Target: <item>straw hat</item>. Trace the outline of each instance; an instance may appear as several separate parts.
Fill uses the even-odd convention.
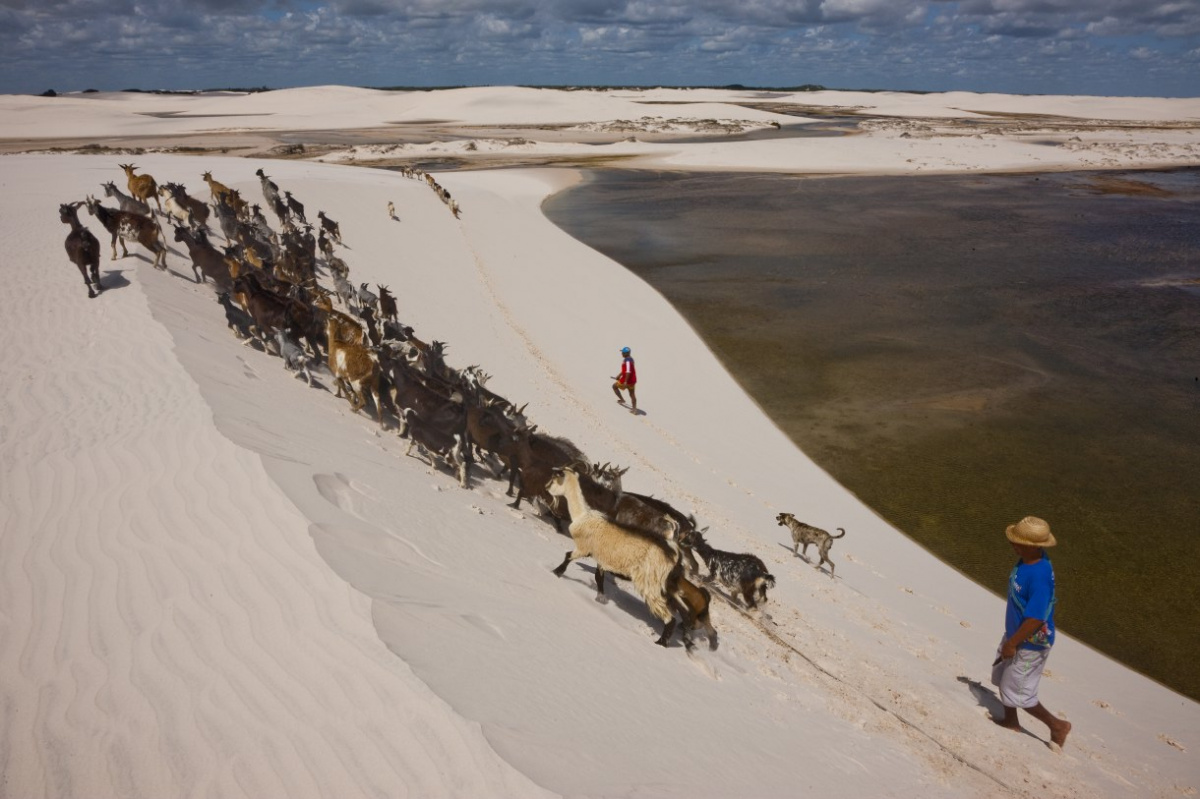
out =
[[[1005,531],[1006,537],[1012,543],[1029,546],[1044,547],[1054,546],[1056,541],[1047,522],[1037,517],[1027,516],[1015,524],[1008,526]]]

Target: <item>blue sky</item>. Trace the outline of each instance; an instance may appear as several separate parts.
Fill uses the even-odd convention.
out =
[[[0,0],[0,92],[198,88],[335,84],[368,86],[503,85],[705,85],[790,86],[813,83],[830,87],[1200,97],[1200,0],[639,0],[93,0]]]

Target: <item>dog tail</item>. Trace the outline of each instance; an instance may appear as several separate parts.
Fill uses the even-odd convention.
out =
[[[835,528],[840,531],[840,535],[832,535],[829,537],[836,539],[840,538],[845,536],[846,532],[844,528]]]

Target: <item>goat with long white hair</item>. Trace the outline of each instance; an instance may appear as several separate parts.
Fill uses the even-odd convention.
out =
[[[682,570],[671,532],[664,537],[618,525],[586,504],[577,473],[570,468],[555,469],[546,488],[551,496],[565,498],[571,517],[569,532],[576,545],[553,572],[561,577],[572,560],[590,556],[597,564],[597,586],[602,589],[604,574],[610,572],[628,577],[652,614],[664,623],[664,629],[656,644],[667,646],[677,623],[671,606],[678,603],[675,599]],[[683,631],[685,647],[692,649],[689,630]],[[602,591],[597,592],[597,601],[603,601]],[[678,608],[687,619],[687,608]]]

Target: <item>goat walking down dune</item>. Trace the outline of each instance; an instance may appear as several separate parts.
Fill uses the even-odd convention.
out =
[[[168,216],[180,223],[195,229],[206,229],[210,211],[207,204],[187,194],[186,188],[180,183],[168,182],[159,187],[159,193],[165,200]]]
[[[64,243],[68,257],[78,268],[87,286],[89,298],[95,298],[103,289],[98,274],[98,266],[100,258],[100,245],[98,239],[78,220],[77,211],[82,201],[73,203],[60,205],[60,221],[69,225],[71,229]]]
[[[124,170],[127,177],[127,186],[131,195],[147,205],[149,199],[153,198],[160,215],[162,212],[162,207],[159,200],[157,183],[151,175],[147,174],[140,175],[134,174],[138,167],[132,164],[118,164],[120,168]]]
[[[356,413],[366,405],[365,393],[369,391],[375,403],[378,423],[384,425],[382,405],[380,395],[380,367],[377,355],[364,345],[346,343],[340,330],[341,322],[331,314],[327,320],[328,354],[328,365],[335,378],[338,398],[343,397],[343,389],[351,404],[352,410]]]
[[[112,181],[101,184],[107,198],[115,198],[121,211],[140,214],[146,216],[151,216],[151,209],[147,204],[136,198],[125,194],[116,187]]]
[[[202,233],[197,233],[179,224],[174,230],[174,240],[185,244],[192,262],[192,267],[197,283],[202,283],[205,278],[211,279],[220,291],[229,291],[233,279],[226,256],[211,245]]]
[[[211,197],[214,202],[219,200],[227,203],[231,205],[235,205],[230,199],[232,191],[229,187],[213,178],[211,171],[202,172],[202,178],[209,188]]]
[[[553,572],[560,578],[571,561],[590,556],[597,564],[597,582],[602,588],[604,572],[610,572],[627,576],[651,613],[665,624],[662,634],[656,643],[666,647],[677,624],[672,608],[682,570],[677,554],[671,544],[671,539],[619,526],[586,505],[576,473],[569,469],[556,469],[546,488],[550,495],[565,498],[572,520],[568,530],[576,545]],[[686,629],[683,642],[689,650],[693,645]]]
[[[297,377],[303,377],[309,386],[313,385],[312,377],[308,367],[308,359],[303,349],[288,337],[286,331],[280,329],[275,331],[274,340],[287,370],[295,372]]]
[[[403,408],[401,415],[410,440],[405,456],[410,455],[415,446],[427,458],[431,465],[441,462],[454,472],[462,488],[468,488],[466,445],[462,435],[449,433],[429,424],[418,415],[413,408]]]
[[[161,240],[159,227],[148,217],[107,208],[101,205],[99,201],[89,196],[86,201],[89,212],[100,221],[111,236],[112,260],[117,260],[116,245],[119,238],[123,257],[127,257],[126,239],[133,239],[154,254],[153,266],[163,270],[167,269],[165,262],[167,247]]]

